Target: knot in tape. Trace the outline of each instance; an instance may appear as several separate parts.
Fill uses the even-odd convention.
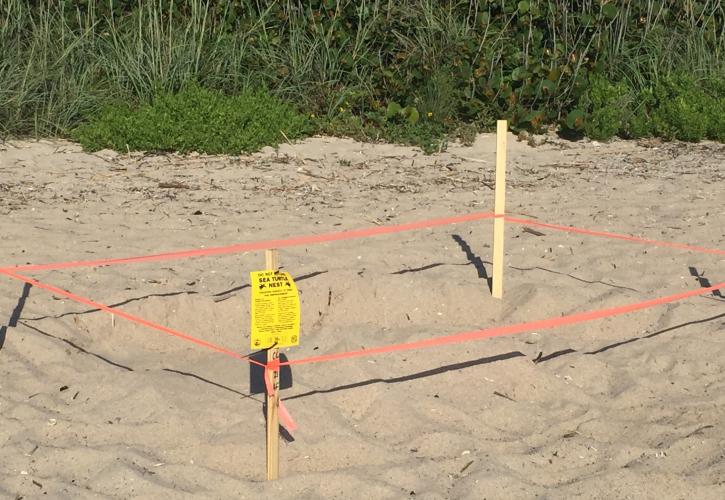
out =
[[[266,364],[264,365],[266,369],[270,370],[271,371],[279,371],[280,369],[280,359],[278,358],[273,358],[275,359],[268,360]]]

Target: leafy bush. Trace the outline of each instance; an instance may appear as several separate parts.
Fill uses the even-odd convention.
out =
[[[723,98],[723,85],[717,80],[696,81],[691,75],[680,74],[663,78],[650,89],[643,90],[639,95],[640,111],[630,119],[627,129],[628,135],[633,137],[650,136],[658,136],[668,139],[677,139],[685,141],[698,141],[706,138],[723,141],[725,137],[725,102]]]
[[[415,145],[419,147],[427,154],[431,154],[445,149],[447,144],[446,137],[446,130],[441,124],[431,121],[424,121],[416,124],[404,123],[387,125],[383,130],[382,137],[390,142]]]
[[[709,100],[705,93],[698,89],[694,81],[690,77],[681,76],[673,78],[664,78],[655,86],[654,95],[657,102],[652,114],[653,130],[656,135],[671,139],[679,139],[687,141],[698,141],[705,137],[707,130],[707,107]]]
[[[340,113],[331,119],[324,119],[319,122],[319,128],[321,132],[335,136],[345,136],[364,141],[386,140],[387,142],[406,144],[420,147],[424,153],[429,154],[446,149],[448,132],[453,132],[439,121],[432,119],[432,111],[422,116],[415,106],[409,106],[401,107],[399,103],[391,102],[386,109],[367,113],[364,120],[341,107]]]
[[[690,75],[680,73],[661,78],[651,86],[636,92],[625,82],[612,82],[600,76],[591,76],[589,90],[581,102],[586,111],[574,110],[568,114],[567,127],[574,130],[581,129],[592,139],[605,140],[617,135],[627,138],[655,136],[686,141],[697,141],[707,138],[721,141],[725,139],[725,84],[719,79],[697,80]]]
[[[72,136],[87,149],[96,150],[107,148],[118,150],[141,150],[240,154],[242,152],[254,152],[268,145],[275,145],[285,140],[302,137],[311,132],[312,128],[308,120],[291,106],[265,92],[249,92],[235,96],[230,96],[193,85],[176,94],[162,94],[149,104],[136,107],[120,104],[108,106],[96,117],[73,131]]]
[[[603,77],[595,76],[590,81],[591,86],[586,97],[591,109],[589,115],[584,124],[584,129],[587,136],[596,140],[607,140],[622,131],[631,113],[631,107],[633,100],[632,90],[623,82],[613,83]]]
[[[650,116],[651,110],[655,107],[656,103],[652,89],[644,89],[639,93],[637,106],[632,115],[620,133],[626,138],[636,138],[649,137],[654,135],[653,123]]]

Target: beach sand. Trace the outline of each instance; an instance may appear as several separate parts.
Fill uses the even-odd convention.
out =
[[[292,367],[293,386],[281,394],[300,429],[280,448],[280,480],[265,483],[265,426],[262,394],[250,394],[250,365],[0,275],[0,498],[370,498],[462,499],[555,498],[725,498],[725,290],[629,314],[556,329],[432,348]],[[0,144],[0,266],[122,257],[402,223],[493,209],[494,135],[480,135],[472,147],[451,144],[446,152],[427,157],[415,148],[320,137],[242,157],[85,153],[75,144],[57,141],[11,141]],[[301,346],[281,350],[291,359],[391,344],[629,304],[725,281],[725,256],[507,224],[504,299],[490,297],[492,219],[369,238],[281,249],[280,264],[296,278],[302,298]],[[571,142],[544,136],[536,146],[509,136],[507,213],[512,216],[725,250],[725,145],[651,141]],[[28,276],[242,353],[249,353],[249,272],[264,268],[264,252],[99,267],[27,272]]]

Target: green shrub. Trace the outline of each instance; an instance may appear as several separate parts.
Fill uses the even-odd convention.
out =
[[[623,133],[624,137],[632,139],[651,137],[654,135],[652,124],[648,114],[642,110],[632,116],[626,125],[625,133]]]
[[[421,117],[419,111],[413,106],[402,107],[398,104],[393,102],[383,111],[372,111],[366,114],[364,119],[345,110],[331,119],[321,119],[318,125],[320,132],[335,136],[344,136],[363,141],[373,141],[384,140],[389,142],[410,145],[419,147],[427,154],[445,150],[448,136],[457,130],[450,129],[440,122],[430,119],[427,114]]]
[[[725,104],[723,99],[718,100],[716,105],[712,106],[709,110],[707,136],[709,139],[725,143]]]
[[[162,94],[150,104],[133,107],[123,104],[110,105],[85,124],[73,130],[72,137],[89,150],[108,148],[119,150],[169,151],[238,154],[242,152],[254,152],[268,145],[275,145],[287,139],[300,138],[312,132],[312,127],[308,120],[289,105],[265,92],[252,92],[231,96],[192,85],[176,94]]]
[[[596,140],[607,140],[623,130],[631,112],[631,107],[633,100],[632,91],[624,82],[613,83],[599,75],[591,79],[591,86],[587,96],[591,112],[584,122],[584,129],[587,136]]]
[[[725,137],[725,85],[718,79],[697,80],[690,75],[678,74],[660,78],[656,83],[635,93],[625,82],[613,83],[601,77],[593,77],[584,104],[588,106],[589,114],[584,118],[582,127],[588,137],[603,140],[617,134],[629,138],[657,136],[672,140],[697,141],[707,138],[722,141]]]
[[[420,147],[424,153],[429,154],[445,150],[447,146],[447,135],[445,127],[439,123],[431,121],[422,121],[414,124],[408,123],[395,123],[387,124],[382,133],[382,137],[389,142],[414,145]]]
[[[725,74],[720,78],[714,78],[705,82],[704,89],[712,97],[711,102],[707,109],[706,115],[708,124],[706,136],[710,139],[721,142],[725,142]]]
[[[695,82],[689,77],[680,76],[664,78],[654,87],[654,93],[656,104],[652,114],[653,129],[656,135],[669,139],[678,139],[686,141],[698,141],[704,138],[707,130],[707,124],[705,120],[706,105],[706,96],[697,88]]]
[[[681,74],[663,78],[655,85],[651,95],[651,105],[650,117],[652,134],[669,139],[677,139],[685,141],[698,141],[705,138],[722,139],[725,135],[725,122],[722,117],[725,110],[721,85],[696,80],[690,75]]]

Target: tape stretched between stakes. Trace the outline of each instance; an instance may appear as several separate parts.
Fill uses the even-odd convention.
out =
[[[662,241],[615,233],[560,225],[488,213],[473,213],[464,215],[441,218],[396,225],[375,227],[315,235],[299,236],[286,239],[266,240],[205,249],[195,249],[140,256],[43,264],[29,264],[0,268],[0,271],[20,272],[54,270],[82,267],[96,267],[145,262],[162,261],[196,257],[231,254],[273,248],[281,248],[316,244],[362,238],[454,224],[494,218],[502,218],[511,223],[541,227],[553,230],[619,240],[717,255],[725,255],[725,250],[715,249],[674,242]]]
[[[281,366],[322,362],[381,354],[389,352],[418,349],[519,333],[527,331],[548,329],[560,326],[584,322],[627,313],[707,293],[725,287],[725,282],[706,288],[702,288],[638,303],[543,320],[500,327],[496,327],[423,340],[415,342],[404,343],[356,351],[350,351],[281,362],[277,360],[267,365],[225,348],[189,335],[135,316],[28,277],[6,271],[0,270],[2,274],[88,306],[102,310],[139,324],[196,344],[225,355],[264,367],[264,376],[267,392],[271,393],[271,384],[269,374],[272,370],[279,370]],[[280,399],[279,414],[281,422],[290,433],[298,428],[282,401]]]
[[[355,351],[350,351],[310,357],[282,362],[275,360],[269,364],[261,363],[249,357],[192,336],[132,315],[31,278],[0,269],[0,273],[91,307],[99,309],[136,323],[196,344],[234,358],[244,360],[263,367],[267,370],[279,370],[281,366],[305,364],[381,354],[391,352],[418,349],[514,334],[537,330],[541,330],[591,321],[624,314],[709,293],[716,290],[725,288],[725,282],[708,287],[701,288],[640,302],[609,308],[511,325],[496,327],[426,339],[419,341],[383,346]]]

